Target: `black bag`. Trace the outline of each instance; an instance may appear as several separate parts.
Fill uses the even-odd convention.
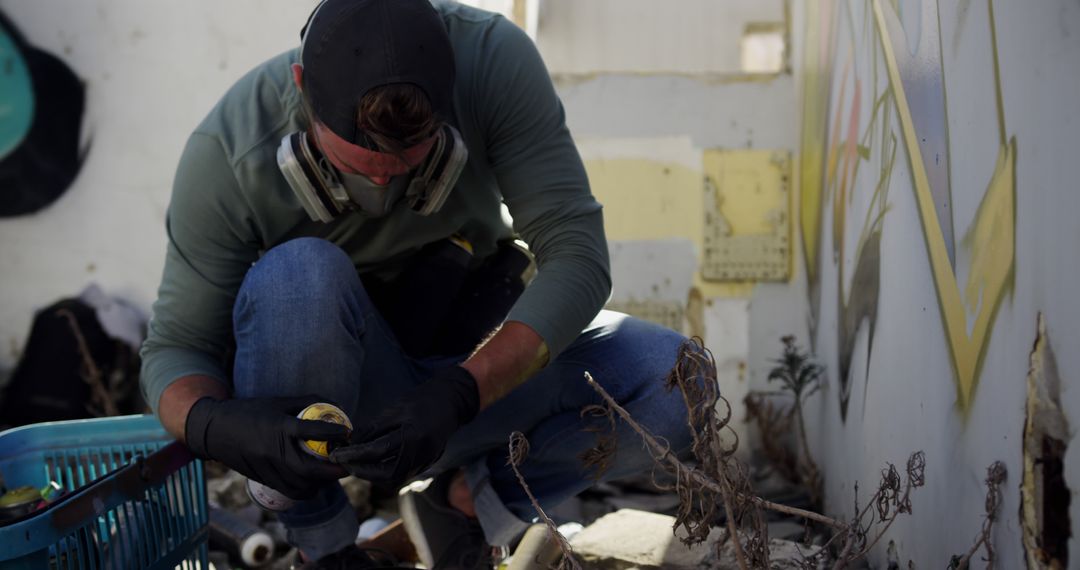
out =
[[[77,299],[65,299],[39,312],[35,317],[27,344],[0,401],[0,426],[12,427],[41,422],[140,413],[145,409],[138,387],[140,363],[137,352],[124,342],[110,337],[98,321],[95,309]]]

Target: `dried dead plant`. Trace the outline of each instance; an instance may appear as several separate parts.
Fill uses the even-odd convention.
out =
[[[594,479],[598,481],[609,468],[616,451],[616,431],[615,418],[605,407],[597,405],[590,405],[581,410],[580,415],[582,419],[593,418],[599,418],[604,420],[603,424],[597,425],[593,422],[586,422],[589,426],[584,430],[596,434],[596,443],[592,448],[588,449],[579,456],[585,468],[592,471]]]
[[[799,463],[797,454],[787,442],[792,431],[793,419],[790,407],[779,405],[774,402],[773,394],[757,391],[751,391],[744,400],[748,419],[757,424],[760,436],[761,448],[766,460],[786,480],[797,483],[802,480],[798,467]]]
[[[718,504],[722,504],[729,533],[732,539],[736,558],[742,568],[753,561],[747,558],[768,559],[767,541],[756,541],[756,556],[749,556],[739,538],[738,529],[754,506],[747,498],[753,496],[746,468],[733,458],[740,439],[731,424],[733,411],[729,401],[720,394],[715,372],[715,362],[712,355],[698,339],[685,342],[680,348],[676,362],[665,381],[665,387],[669,391],[677,389],[682,396],[687,410],[687,421],[691,436],[691,451],[697,462],[697,468],[708,478],[719,483],[719,492],[700,486],[678,485],[685,489],[686,500],[681,506],[675,522],[686,530],[685,544],[701,543],[708,537]],[[754,542],[753,537],[760,533],[758,529],[748,542]]]
[[[963,556],[954,556],[949,566],[950,569],[963,570],[969,567],[971,558],[978,552],[980,548],[984,548],[986,553],[983,559],[987,564],[987,568],[993,568],[996,557],[992,542],[992,534],[993,526],[996,521],[1002,498],[1000,487],[1007,478],[1007,469],[1002,461],[996,461],[987,468],[987,476],[984,482],[987,488],[985,503],[985,517],[980,533],[971,549]]]
[[[117,403],[125,395],[122,386],[123,374],[111,374],[107,380],[95,361],[75,316],[69,309],[59,309],[56,314],[66,319],[76,340],[78,351],[82,360],[80,374],[85,382],[89,385],[91,400],[85,404],[86,410],[91,414],[97,417],[115,416],[120,414]]]
[[[520,466],[528,456],[529,450],[529,442],[521,432],[515,431],[510,436],[508,446],[508,464],[515,474],[520,485],[526,494],[536,512],[547,528],[551,540],[557,544],[562,552],[560,560],[553,566],[553,570],[583,570],[575,556],[570,545],[554,523],[542,508],[532,492],[520,470]]]
[[[840,545],[833,568],[840,570],[865,557],[886,533],[899,515],[912,513],[912,506],[910,497],[912,490],[925,485],[925,455],[921,450],[909,456],[903,478],[893,464],[888,463],[886,468],[882,470],[878,488],[864,507],[860,507],[858,497],[858,484],[855,485],[854,502],[854,514],[845,531],[836,533],[816,556],[822,556],[835,542]]]
[[[685,529],[684,543],[692,544],[705,541],[722,505],[726,520],[727,536],[732,539],[735,556],[741,569],[769,567],[768,538],[763,509],[799,517],[825,526],[835,531],[831,540],[814,555],[803,560],[806,568],[818,567],[828,554],[828,547],[835,543],[842,545],[836,560],[836,568],[844,568],[866,555],[885,533],[899,514],[911,512],[910,492],[925,484],[925,458],[922,452],[913,453],[907,462],[906,476],[902,479],[893,465],[884,470],[878,490],[865,507],[860,508],[856,497],[855,515],[849,523],[811,511],[770,502],[753,494],[746,468],[734,455],[739,443],[730,424],[732,413],[730,403],[719,393],[714,358],[698,339],[690,339],[680,347],[676,364],[666,380],[667,389],[679,389],[685,401],[695,463],[693,467],[681,460],[666,442],[650,433],[623,408],[586,371],[585,379],[603,400],[602,410],[592,405],[587,413],[606,416],[613,432],[615,416],[622,420],[641,437],[656,463],[674,476],[680,504],[675,526]],[[613,440],[604,435],[598,443],[595,455],[609,458],[614,453]],[[875,521],[882,524],[872,538],[868,538]]]
[[[731,425],[732,411],[730,403],[719,393],[714,358],[698,339],[691,339],[680,347],[676,364],[664,383],[669,390],[678,389],[685,402],[695,464],[691,467],[679,459],[666,442],[648,432],[586,372],[585,378],[603,400],[602,410],[611,423],[616,416],[641,436],[657,464],[674,476],[674,489],[681,498],[675,526],[685,529],[682,541],[688,545],[703,542],[722,512],[739,568],[768,565],[767,534],[763,517],[757,511],[763,508],[802,517],[837,528],[847,528],[843,523],[817,513],[770,502],[753,495],[746,467],[733,456],[740,442]],[[611,440],[605,437],[598,441],[595,455],[608,455],[613,452]],[[589,409],[590,414],[602,413],[594,406]],[[741,531],[747,529],[745,541]]]

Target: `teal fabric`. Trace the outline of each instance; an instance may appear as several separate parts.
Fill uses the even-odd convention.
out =
[[[25,60],[7,31],[0,27],[0,71],[0,108],[0,160],[18,147],[25,138],[31,127],[35,110],[35,104],[32,81]]]
[[[309,236],[326,239],[347,251],[358,273],[390,277],[423,245],[460,232],[474,244],[477,259],[493,252],[497,241],[515,235],[526,241],[537,258],[539,273],[511,311],[508,320],[523,322],[541,334],[553,357],[569,345],[600,309],[610,293],[610,277],[600,204],[591,196],[585,171],[565,123],[564,111],[536,48],[524,32],[500,16],[454,3],[438,3],[454,47],[457,70],[452,122],[459,129],[470,151],[469,161],[453,193],[437,214],[422,218],[400,203],[387,217],[372,219],[355,212],[327,224],[311,221],[276,166],[276,150],[282,136],[306,127],[289,67],[297,58],[297,49],[286,52],[253,69],[230,89],[189,138],[178,167],[166,222],[168,246],[162,280],[143,351],[142,387],[147,401],[156,411],[161,393],[173,380],[198,373],[229,382],[221,362],[231,335],[231,314],[237,292],[249,267],[268,249],[293,238]],[[513,220],[511,225],[502,212],[503,203]]]

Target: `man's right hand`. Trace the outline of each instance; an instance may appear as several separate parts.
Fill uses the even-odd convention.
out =
[[[321,400],[314,396],[299,397],[232,399],[201,398],[193,404],[186,417],[185,438],[187,445],[195,455],[219,461],[229,467],[294,499],[307,499],[323,484],[347,474],[340,466],[306,453],[300,446],[302,440],[346,442],[350,432],[345,426],[322,421],[300,420],[296,416],[302,409]]]

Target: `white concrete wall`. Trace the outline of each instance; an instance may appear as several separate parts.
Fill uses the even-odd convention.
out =
[[[824,184],[819,253],[820,305],[814,335],[816,352],[828,369],[828,387],[814,400],[809,420],[813,450],[825,468],[827,507],[832,513],[850,515],[854,483],[858,482],[863,501],[872,493],[885,461],[901,465],[912,450],[926,452],[926,486],[912,493],[913,515],[899,518],[874,553],[874,563],[884,566],[887,542],[895,541],[900,567],[945,567],[951,555],[968,551],[983,524],[986,466],[1000,459],[1009,473],[993,537],[999,568],[1025,567],[1019,512],[1027,377],[1039,312],[1046,317],[1047,336],[1056,356],[1063,411],[1073,427],[1080,418],[1080,395],[1073,383],[1080,373],[1080,310],[1075,285],[1080,278],[1075,249],[1080,240],[1077,149],[1080,145],[1076,102],[1080,99],[1080,4],[1063,0],[1029,3],[994,1],[1005,138],[1015,140],[1015,211],[1001,217],[994,231],[966,242],[960,238],[987,217],[980,213],[1001,150],[989,10],[986,0],[956,3],[901,0],[897,15],[889,2],[881,2],[900,60],[934,40],[935,27],[918,24],[924,10],[940,25],[940,65],[922,64],[914,82],[925,82],[932,72],[944,77],[947,122],[944,141],[950,162],[951,210],[960,298],[971,307],[962,310],[964,339],[975,329],[975,315],[990,303],[964,290],[981,254],[991,265],[1006,262],[1010,253],[999,238],[1015,231],[1014,279],[989,327],[988,340],[973,353],[982,361],[966,397],[944,323],[943,306],[932,271],[928,234],[918,207],[916,172],[895,103],[884,122],[873,110],[873,99],[890,86],[871,2],[821,3],[821,14],[831,5],[835,51],[828,71],[828,150],[842,156],[846,129],[855,120],[860,136],[874,120],[899,137],[896,164],[882,176],[886,158],[876,137],[841,197],[842,184],[822,170]],[[863,321],[857,329],[850,381],[851,393],[846,421],[841,419],[838,328],[844,326],[837,288],[861,294],[851,276],[857,245],[873,192],[887,185],[887,208],[882,227],[879,301],[872,351],[867,349],[871,323]],[[811,8],[795,3],[795,70],[802,103],[809,100],[803,54],[820,45]],[[1071,446],[1065,457],[1065,477],[1072,494],[1069,567],[1080,558],[1075,528],[1080,512],[1080,455]],[[912,149],[939,143],[924,125]],[[933,121],[911,96],[913,121]],[[835,231],[838,201],[846,202],[846,221]],[[811,189],[803,179],[803,208]],[[812,154],[803,144],[803,159]]]
[[[187,136],[229,85],[254,65],[299,43],[299,30],[315,0],[240,0],[225,2],[202,0],[179,3],[144,2],[137,0],[0,0],[0,7],[19,27],[29,42],[63,59],[87,85],[87,102],[83,130],[90,146],[86,161],[75,183],[57,202],[38,214],[0,220],[0,368],[12,367],[27,335],[34,311],[62,297],[77,295],[87,283],[97,282],[110,293],[129,299],[147,311],[155,296],[165,252],[164,216],[175,166]]]
[[[606,197],[610,222],[632,230],[614,232],[613,249],[617,300],[637,299],[667,301],[685,310],[692,288],[700,295],[687,332],[702,334],[718,356],[725,393],[734,402],[740,402],[754,376],[761,376],[790,326],[769,318],[774,312],[803,324],[782,308],[803,297],[786,285],[708,285],[700,279],[702,153],[707,149],[796,149],[794,86],[790,75],[746,75],[739,70],[739,40],[748,23],[783,23],[782,1],[688,2],[676,11],[660,11],[653,1],[577,3],[547,0],[525,4],[532,11],[539,7],[537,42],[554,75],[572,130],[586,160],[666,161],[684,166],[686,184],[664,187],[628,187],[624,193]],[[87,109],[84,130],[90,150],[78,179],[62,198],[39,214],[0,221],[0,370],[15,365],[35,311],[94,282],[148,312],[158,285],[165,246],[164,215],[176,162],[188,134],[228,86],[254,65],[298,43],[298,30],[316,0],[237,0],[225,4],[196,0],[176,6],[130,0],[42,0],[38,1],[0,0],[0,6],[33,44],[62,57],[87,84]],[[647,221],[637,230],[637,218],[618,219],[612,214],[659,192],[664,203],[680,204],[665,216],[646,215]],[[509,13],[514,3],[502,0],[477,0],[489,8]],[[666,264],[640,263],[650,255],[661,255]],[[761,336],[765,350],[749,341]]]
[[[784,334],[805,334],[805,295],[787,284],[721,283],[703,281],[700,270],[705,215],[703,154],[708,149],[754,149],[794,151],[797,142],[795,88],[790,74],[746,74],[741,67],[740,41],[748,25],[766,23],[782,29],[786,20],[783,2],[686,0],[668,4],[645,0],[590,1],[542,0],[536,39],[566,108],[568,124],[581,151],[598,197],[605,204],[605,218],[612,249],[615,306],[647,301],[686,310],[685,333],[701,335],[716,357],[722,393],[738,407],[756,378],[764,378]],[[742,441],[749,441],[746,426],[738,413],[736,427]]]
[[[542,0],[540,6],[538,44],[552,73],[599,73],[622,72],[655,73],[741,73],[740,43],[746,24],[760,22],[779,22],[783,20],[782,0],[745,1],[681,0],[667,3],[632,0]]]
[[[683,167],[683,183],[662,187],[628,186],[623,193],[605,197],[610,223],[630,230],[614,232],[613,255],[616,277],[615,300],[657,300],[697,311],[688,317],[686,331],[701,334],[717,354],[726,396],[739,403],[755,377],[761,377],[778,346],[777,338],[806,320],[786,309],[804,297],[784,284],[729,286],[703,283],[697,266],[701,253],[703,151],[707,149],[796,149],[794,85],[790,75],[747,75],[740,71],[739,39],[748,24],[784,21],[782,0],[686,1],[676,10],[659,10],[656,3],[643,0],[583,3],[548,0],[525,3],[541,50],[552,71],[567,110],[568,121],[587,161],[658,161]],[[89,152],[79,177],[63,197],[39,214],[0,221],[0,371],[15,365],[35,311],[96,281],[109,293],[125,298],[148,313],[156,292],[165,248],[164,215],[176,162],[188,134],[223,92],[248,69],[298,42],[299,28],[317,0],[236,0],[225,3],[199,0],[173,5],[126,0],[0,0],[1,8],[33,44],[62,58],[87,84],[87,109],[83,129]],[[665,216],[646,211],[643,221],[614,216],[647,196],[673,207]],[[508,13],[514,5],[509,0],[476,0],[485,7]],[[664,263],[640,263],[651,256],[661,256]]]
[[[0,0],[0,6],[32,43],[63,58],[87,84],[87,111],[83,128],[90,151],[76,182],[56,203],[38,214],[0,221],[0,369],[14,365],[35,311],[94,282],[147,310],[155,297],[165,245],[163,222],[176,161],[188,133],[232,82],[255,64],[298,43],[298,29],[316,0],[242,0],[222,5],[205,0],[170,6],[127,0],[44,0],[38,1]],[[790,75],[751,77],[738,73],[739,38],[747,23],[783,20],[781,1],[691,2],[678,11],[659,11],[652,2],[576,4],[552,0],[525,3],[530,12],[541,7],[538,43],[555,75],[575,137],[610,156],[654,158],[648,144],[626,152],[611,140],[670,138],[686,140],[700,172],[700,151],[706,148],[794,148],[792,87]],[[510,12],[514,4],[506,0],[476,0],[486,8]],[[658,51],[640,51],[642,38],[647,38]],[[743,288],[735,295],[746,300],[750,290]],[[685,304],[685,291],[679,291],[677,302]]]

